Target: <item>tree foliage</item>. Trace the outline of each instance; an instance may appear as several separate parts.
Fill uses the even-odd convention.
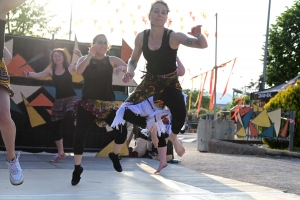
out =
[[[186,89],[182,91],[187,95],[187,110],[189,107],[189,97],[191,92],[192,92],[191,103],[191,107],[189,108],[193,109],[197,109],[198,105],[199,104],[195,105],[195,104],[197,100],[199,94],[199,90],[195,90],[191,91],[190,89]],[[203,108],[208,109],[210,100],[210,95],[209,97],[207,93],[204,93],[202,97],[202,101],[201,106]]]
[[[300,119],[300,81],[297,81],[297,84],[290,86],[285,90],[281,91],[278,93],[272,98],[270,100],[264,107],[267,109],[276,109],[281,108],[285,110],[289,110],[297,112],[296,113],[296,119]],[[295,133],[295,145],[298,146],[300,145],[300,120],[296,120]]]
[[[48,2],[42,3],[44,4],[39,4],[37,0],[27,0],[26,2],[16,8],[12,10],[7,13],[7,32],[10,34],[25,36],[43,37],[47,34],[54,34],[58,32],[61,28],[60,26],[54,27],[49,27],[49,22],[53,19],[54,15],[51,14],[45,10],[45,6],[49,3]]]
[[[266,83],[269,85],[275,84],[276,85],[283,83],[288,80],[296,76],[300,70],[300,0],[296,0],[293,6],[289,8],[278,17],[275,24],[271,26],[269,33],[269,43],[267,64],[266,75]]]

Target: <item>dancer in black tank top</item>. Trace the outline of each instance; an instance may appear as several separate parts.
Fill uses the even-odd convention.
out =
[[[0,130],[5,147],[7,152],[6,163],[8,167],[10,174],[10,180],[11,184],[15,185],[19,185],[24,182],[22,170],[19,163],[20,152],[16,157],[15,152],[15,148],[16,128],[14,123],[11,117],[10,108],[10,97],[13,96],[13,93],[10,86],[10,78],[6,66],[11,59],[11,56],[7,49],[4,47],[5,37],[5,30],[6,16],[9,11],[17,7],[26,1],[24,0],[0,0],[0,103],[0,110],[1,114],[0,119]]]
[[[136,114],[140,114],[139,105],[145,103],[144,106],[148,104],[153,104],[151,101],[155,102],[156,98],[162,100],[169,109],[171,114],[171,126],[172,132],[168,137],[172,142],[175,148],[176,153],[181,157],[186,151],[178,140],[177,135],[185,122],[186,112],[185,101],[176,71],[176,55],[180,44],[190,47],[202,49],[207,47],[207,43],[205,38],[201,33],[201,26],[199,25],[192,28],[189,34],[194,37],[190,37],[180,32],[174,32],[163,27],[167,21],[169,9],[167,4],[163,1],[158,0],[154,2],[151,6],[149,14],[151,29],[141,32],[136,36],[134,49],[130,60],[128,64],[128,70],[122,78],[125,83],[134,77],[134,70],[136,69],[137,63],[142,53],[147,61],[147,71],[142,81],[133,93],[119,109],[113,124],[114,126],[120,123],[124,117],[124,110],[133,110]],[[147,115],[147,128],[153,132],[157,129],[159,134],[165,130],[162,121],[165,114],[163,110],[160,110],[151,105],[153,109]],[[152,136],[153,144],[158,147],[158,138]],[[164,167],[162,165],[157,171]]]
[[[59,48],[55,48],[52,52],[50,56],[51,64],[51,68],[47,68],[43,71],[38,73],[34,72],[30,72],[26,70],[23,71],[23,76],[31,78],[40,79],[45,78],[49,76],[52,78],[53,84],[56,90],[55,96],[55,100],[52,109],[51,117],[52,125],[52,135],[58,150],[58,152],[51,161],[56,162],[66,157],[64,150],[63,143],[63,139],[61,131],[61,125],[63,120],[67,122],[68,131],[73,132],[75,127],[74,126],[74,105],[78,99],[73,87],[72,74],[75,70],[75,65],[69,64],[66,54],[63,49]]]

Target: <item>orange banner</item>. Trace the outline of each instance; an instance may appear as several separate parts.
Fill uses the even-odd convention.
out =
[[[210,87],[209,90],[209,94],[212,94],[213,81],[214,77],[214,69],[212,69],[211,72]]]
[[[236,57],[234,60],[234,62],[231,69],[227,82],[223,93],[220,99],[224,98],[223,97],[226,93],[228,85],[230,78],[231,75],[236,61]]]
[[[199,115],[201,106],[204,89],[204,86],[206,81],[207,75],[207,71],[204,78],[203,85],[202,83],[200,90],[201,88],[201,91],[199,99],[197,113],[197,118],[198,116]]]

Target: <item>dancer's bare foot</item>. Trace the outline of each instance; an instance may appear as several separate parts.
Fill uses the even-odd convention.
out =
[[[156,174],[160,173],[160,171],[164,168],[168,166],[168,163],[166,162],[160,162],[159,166],[156,172],[153,173]]]
[[[151,132],[151,136],[152,142],[154,147],[157,148],[158,146],[158,142],[159,142],[157,134],[157,129],[154,127],[153,127],[150,132]]]
[[[173,145],[175,149],[175,151],[179,157],[182,157],[185,152],[185,148],[182,145],[181,141],[178,139],[176,134],[173,133],[172,132],[168,138],[173,144]]]

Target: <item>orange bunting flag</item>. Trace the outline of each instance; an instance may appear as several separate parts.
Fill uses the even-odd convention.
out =
[[[192,11],[189,12],[190,16],[192,16]]]
[[[201,92],[198,104],[197,113],[197,118],[198,116],[199,115],[201,106],[202,100],[204,89],[204,87],[206,80],[208,72],[206,72],[204,80],[201,86]]]
[[[193,21],[195,21],[195,16],[192,16]]]
[[[122,24],[123,20],[118,21],[121,23],[119,24]]]
[[[289,122],[289,119],[288,119],[285,124],[285,125],[280,134],[281,137],[286,137],[287,135],[288,126]]]
[[[209,90],[209,94],[212,94],[213,81],[214,77],[214,68],[211,72],[210,86]]]
[[[110,28],[111,32],[111,34],[114,30],[114,28]]]
[[[236,59],[235,57],[234,62],[231,69],[227,82],[225,86],[224,92],[223,93],[220,99],[222,99],[225,94],[226,94],[228,85],[230,78],[231,75],[234,67],[235,65]],[[226,63],[225,64],[226,66]]]
[[[136,36],[137,35],[137,31],[134,31],[134,35]]]
[[[258,131],[251,122],[249,122],[249,126],[251,134],[251,137],[256,137],[254,136],[258,135]]]
[[[212,110],[214,107],[214,92],[212,92],[210,101],[209,110]]]
[[[116,13],[118,13],[119,9],[116,9]]]
[[[110,4],[111,0],[108,0],[108,4]]]
[[[142,5],[138,5],[138,10],[140,10],[141,6]]]
[[[131,55],[133,50],[132,49],[126,42],[123,38],[122,40],[122,44],[121,53],[121,59],[125,62],[127,62],[129,59]]]
[[[97,20],[94,20],[94,24],[96,25],[97,24]]]

